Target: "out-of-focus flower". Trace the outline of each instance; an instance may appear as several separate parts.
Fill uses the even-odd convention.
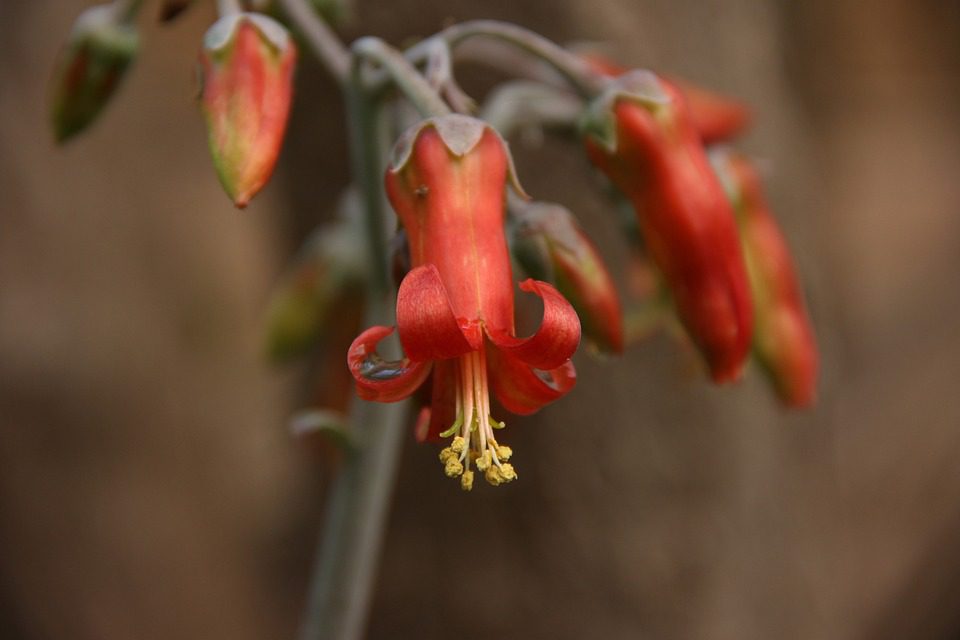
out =
[[[541,296],[544,308],[542,324],[531,338],[515,337],[513,280],[504,229],[505,189],[513,173],[509,154],[501,137],[484,122],[456,114],[430,119],[416,126],[402,138],[386,178],[387,193],[407,233],[412,268],[400,284],[397,302],[397,329],[406,358],[391,363],[377,355],[376,344],[394,330],[380,325],[366,330],[352,344],[347,358],[361,398],[385,402],[398,401],[413,394],[433,372],[431,407],[418,420],[418,438],[454,437],[439,455],[448,476],[460,478],[462,488],[469,490],[473,484],[472,464],[495,486],[517,477],[509,460],[513,451],[498,442],[493,431],[504,426],[490,415],[490,390],[510,413],[529,414],[568,392],[575,383],[575,372],[569,359],[580,341],[580,326],[574,309],[551,285],[531,279],[520,283],[520,289]]]
[[[291,37],[284,27],[269,17],[254,13],[234,13],[223,16],[207,31],[200,56],[202,79],[201,107],[207,123],[209,146],[219,178],[227,193],[239,208],[245,207],[253,196],[264,186],[273,172],[286,129],[292,95],[292,79],[297,52]]]
[[[663,76],[683,94],[686,99],[692,121],[704,144],[709,145],[719,142],[728,141],[742,133],[751,122],[751,110],[742,102],[709,90],[683,79],[672,76]],[[613,78],[628,72],[627,68],[601,55],[589,52],[581,55],[597,73]]]
[[[789,249],[776,221],[769,209],[758,174],[747,158],[725,151],[713,154],[714,165],[727,186],[737,212],[755,308],[754,354],[771,379],[782,402],[791,407],[809,407],[815,402],[819,359],[816,342],[806,309],[800,284]]]
[[[514,255],[527,273],[533,277],[551,282],[571,302],[580,319],[584,335],[595,348],[604,353],[622,353],[624,345],[623,315],[619,296],[612,278],[598,250],[582,229],[571,212],[560,204],[534,202],[511,205],[514,221],[511,246]]]
[[[56,140],[61,143],[81,132],[97,118],[115,91],[139,49],[139,37],[135,26],[112,5],[98,5],[85,10],[75,22],[67,44],[58,62],[53,78],[51,119]]]
[[[274,288],[267,314],[267,351],[272,360],[282,362],[306,353],[321,340],[343,332],[337,328],[344,325],[353,326],[360,317],[369,274],[365,259],[366,253],[361,219],[356,209],[359,205],[354,191],[348,191],[340,203],[341,215],[334,221],[319,228],[308,238],[291,265]]]
[[[715,382],[733,381],[740,375],[752,338],[753,312],[748,281],[733,210],[711,166],[682,94],[674,86],[651,73],[638,71],[620,77],[592,106],[587,121],[587,149],[592,160],[633,203],[649,253],[669,285],[681,322],[705,357]]]

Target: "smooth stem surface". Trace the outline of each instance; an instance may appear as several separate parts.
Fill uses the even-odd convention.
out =
[[[587,63],[579,57],[533,31],[508,23],[491,20],[477,20],[454,25],[437,34],[434,38],[441,38],[452,49],[466,40],[479,37],[502,41],[545,62],[558,71],[571,86],[585,98],[595,97],[603,88],[603,79],[593,72]],[[429,45],[429,40],[412,48],[408,54],[413,59],[419,59],[426,55]]]
[[[328,72],[342,84],[346,82],[350,69],[350,54],[338,38],[326,23],[305,0],[279,0],[284,11],[312,49],[320,62],[327,68]]]
[[[355,446],[346,456],[332,489],[299,640],[356,640],[362,637],[374,587],[389,505],[403,438],[409,431],[403,427],[407,416],[406,403],[372,403],[355,399],[351,411],[352,436]],[[384,220],[385,205],[382,184],[385,150],[381,133],[382,118],[377,98],[366,91],[361,80],[361,58],[355,57],[350,81],[346,88],[354,178],[361,191],[365,213],[369,255],[374,274],[368,294],[365,326],[394,324],[393,302],[387,270],[386,226]]]
[[[222,16],[234,13],[238,13],[242,12],[242,7],[239,0],[216,0],[218,15]]]
[[[360,79],[372,88],[380,88],[386,79],[394,84],[424,117],[450,114],[451,110],[430,84],[402,53],[375,37],[362,37],[351,46],[355,59],[373,63],[378,66],[377,71],[386,74],[386,78],[380,76]],[[362,68],[357,71],[362,73]]]

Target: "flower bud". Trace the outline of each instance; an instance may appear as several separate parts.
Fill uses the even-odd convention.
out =
[[[648,72],[636,72],[620,77],[592,106],[585,124],[588,134],[586,142],[591,159],[633,203],[640,228],[651,256],[669,287],[681,322],[705,358],[715,382],[730,382],[739,376],[751,344],[753,316],[748,280],[732,207],[712,169],[682,94],[671,84]]]
[[[117,88],[124,74],[136,55],[139,47],[139,36],[133,24],[123,20],[112,5],[99,5],[86,10],[76,20],[64,52],[60,56],[53,78],[51,118],[56,140],[61,143],[83,130],[96,119]]]
[[[597,350],[608,353],[622,353],[624,345],[623,318],[620,301],[615,285],[597,249],[577,222],[572,213],[561,205],[548,203],[518,203],[510,207],[515,219],[512,242],[513,253],[529,276],[553,283],[575,309],[580,319],[583,333]]]
[[[281,362],[304,354],[321,340],[342,333],[340,327],[344,324],[349,335],[360,316],[368,274],[363,263],[364,250],[362,230],[355,219],[341,219],[316,231],[307,241],[294,262],[274,290],[267,313],[267,351],[272,360]]]
[[[202,108],[207,124],[210,149],[219,178],[227,193],[238,207],[243,208],[268,180],[274,169],[286,128],[292,96],[292,78],[296,56],[296,48],[287,30],[277,22],[261,14],[238,13],[225,15],[207,31],[200,57],[202,77]]]
[[[747,159],[732,153],[713,154],[714,164],[726,184],[736,207],[755,308],[754,355],[770,377],[782,402],[791,407],[808,407],[815,402],[819,358],[815,339],[790,251],[764,196],[759,176]]]

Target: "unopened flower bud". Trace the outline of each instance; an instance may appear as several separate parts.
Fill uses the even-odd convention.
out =
[[[728,382],[738,378],[751,346],[753,310],[745,264],[732,208],[709,162],[684,97],[673,85],[649,72],[636,71],[616,79],[605,94],[594,102],[584,122],[591,159],[634,204],[639,225],[653,260],[669,286],[680,320],[708,363],[714,382]]]
[[[811,406],[815,402],[819,359],[817,345],[790,250],[766,201],[759,176],[748,159],[730,152],[718,152],[713,155],[714,166],[724,181],[736,209],[755,307],[754,356],[769,376],[783,405],[799,408]]]
[[[123,18],[112,5],[98,5],[83,12],[75,22],[68,42],[56,68],[53,80],[51,118],[56,140],[62,142],[82,131],[95,120],[114,93],[139,48],[139,38],[135,26]]]
[[[256,13],[227,14],[216,22],[206,33],[200,59],[202,75],[202,108],[207,124],[210,150],[220,179],[227,193],[238,207],[244,207],[268,180],[274,169],[286,128],[292,96],[292,79],[296,56],[296,48],[287,30],[272,18]]]
[[[553,283],[573,306],[579,316],[585,337],[601,352],[621,353],[624,347],[623,322],[620,300],[613,281],[598,250],[582,229],[571,212],[561,205],[546,203],[518,203],[511,206],[516,221],[512,246],[514,255],[530,276]]]

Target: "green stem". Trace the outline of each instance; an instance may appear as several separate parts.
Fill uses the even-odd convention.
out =
[[[355,447],[348,452],[332,489],[303,623],[300,632],[300,640],[355,640],[362,637],[370,604],[403,437],[409,431],[404,428],[407,403],[372,403],[356,399],[351,410],[352,435]],[[392,55],[381,56],[382,48],[367,44],[356,49],[346,90],[354,178],[361,191],[365,212],[368,254],[373,274],[368,295],[365,326],[394,324],[393,303],[387,270],[385,205],[382,183],[385,149],[379,97],[368,89],[363,79],[363,60],[372,58],[388,68],[395,62]],[[422,105],[436,106],[424,95],[419,96]],[[416,80],[407,80],[406,87],[416,87]]]
[[[343,84],[347,82],[350,69],[350,54],[336,35],[305,0],[279,0],[286,14],[295,25],[322,64],[326,67],[328,71],[339,83]]]
[[[364,37],[357,40],[351,47],[356,61],[365,61],[374,63],[379,66],[380,75],[360,78],[370,88],[380,88],[387,79],[397,86],[418,110],[423,117],[427,117],[450,114],[451,110],[429,83],[402,53],[375,37]]]
[[[217,9],[218,15],[223,16],[235,13],[241,13],[243,10],[239,0],[216,0]]]
[[[454,25],[412,48],[407,55],[411,60],[419,60],[426,56],[430,46],[429,41],[436,37],[446,42],[451,49],[469,39],[480,37],[503,41],[545,62],[555,69],[583,97],[592,98],[602,91],[604,83],[603,78],[597,75],[583,59],[536,33],[513,24],[491,20],[477,20]]]

